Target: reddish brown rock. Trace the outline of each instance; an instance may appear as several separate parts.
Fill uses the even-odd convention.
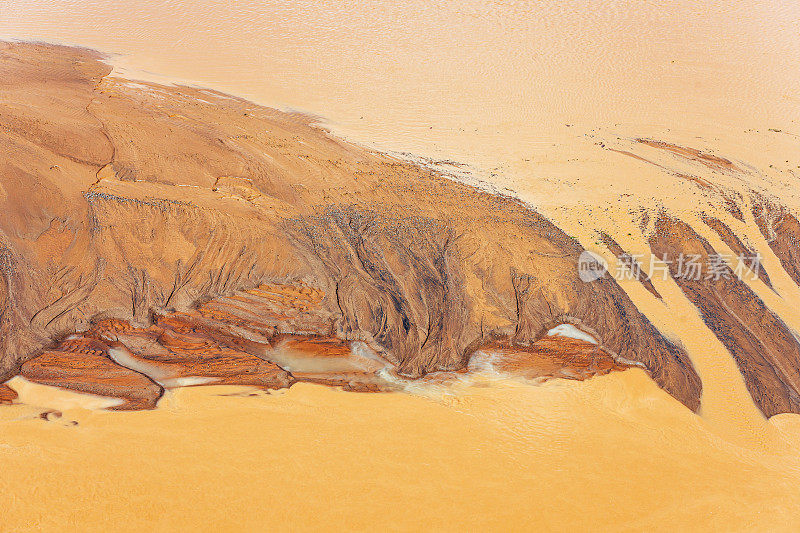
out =
[[[292,374],[297,380],[341,387],[345,390],[364,392],[371,392],[395,390],[395,386],[387,382],[377,374],[382,370],[393,366],[383,360],[367,346],[360,342],[354,350],[354,343],[331,337],[284,335],[274,338],[274,349],[269,356],[277,358],[282,365],[292,370]]]
[[[340,387],[346,390],[359,391],[395,390],[392,386],[377,376],[377,372],[389,364],[364,346],[360,351],[371,355],[356,354],[351,348],[351,342],[327,336],[283,334],[263,335],[277,330],[276,323],[285,320],[285,314],[277,318],[270,314],[232,317],[216,315],[215,319],[193,311],[188,313],[176,312],[158,316],[155,325],[147,328],[136,328],[124,321],[115,319],[96,321],[89,334],[102,338],[115,349],[114,356],[118,363],[134,367],[166,386],[179,386],[187,384],[230,384],[254,386],[266,389],[288,387],[296,380]],[[304,306],[304,296],[315,292],[299,285],[285,286],[272,285],[273,294],[300,295],[299,302],[288,300],[281,304],[286,310]],[[253,306],[255,302],[241,297],[241,290],[224,301],[248,301],[247,306]],[[217,302],[211,301],[200,305],[205,309],[213,308]],[[330,323],[322,329],[332,329]]]
[[[351,342],[328,336],[310,335],[279,334],[256,341],[236,337],[234,332],[219,333],[230,323],[226,319],[216,320],[185,313],[175,313],[159,317],[156,326],[140,331],[137,335],[151,338],[159,346],[147,348],[128,335],[120,338],[134,350],[136,357],[143,357],[150,363],[163,363],[170,359],[184,366],[180,374],[171,373],[170,377],[192,376],[214,378],[220,376],[220,370],[209,367],[206,363],[209,359],[218,361],[219,350],[227,350],[225,362],[229,367],[227,380],[213,382],[233,384],[237,370],[241,371],[254,364],[286,371],[286,379],[273,379],[269,388],[288,386],[296,380],[343,387],[348,390],[375,391],[391,388],[375,374],[389,364],[374,354],[372,358],[354,353]],[[271,316],[258,317],[267,323],[237,318],[236,326],[245,332],[269,330]],[[236,384],[250,384],[266,387],[268,383],[253,383],[251,377]],[[164,349],[170,352],[169,356],[159,352]],[[363,351],[372,352],[367,347]]]
[[[97,339],[76,338],[65,341],[55,350],[47,351],[23,364],[20,375],[32,382],[73,390],[79,392],[125,400],[122,404],[110,408],[117,410],[153,409],[164,391],[161,387],[144,375],[119,365],[108,357],[109,346]]]
[[[604,375],[614,371],[623,371],[636,365],[617,361],[612,354],[601,346],[583,340],[554,335],[543,337],[528,346],[516,345],[509,342],[497,342],[484,346],[481,351],[490,353],[492,367],[498,370],[530,379],[541,378],[561,378],[583,380],[599,375]]]
[[[0,404],[11,404],[18,396],[15,390],[5,384],[0,384]]]
[[[116,343],[114,355],[118,363],[135,368],[165,386],[170,387],[189,384],[242,385],[270,389],[286,388],[295,382],[291,375],[275,364],[217,342],[211,338],[197,333],[184,333],[167,328],[152,327],[145,330],[134,330],[120,334],[115,338],[125,341]]]
[[[323,305],[325,294],[322,290],[298,283],[290,284],[277,284],[273,283],[260,285],[252,289],[240,291],[229,297],[221,298],[206,302],[197,307],[201,316],[245,327],[255,327],[273,334],[279,333],[304,335],[329,335],[332,330],[332,316]]]

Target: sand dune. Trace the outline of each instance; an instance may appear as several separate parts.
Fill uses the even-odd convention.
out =
[[[557,324],[574,322],[594,330],[613,359],[642,363],[657,383],[693,410],[700,406],[701,382],[681,344],[666,339],[610,275],[587,283],[577,275],[582,245],[527,205],[515,199],[458,183],[434,170],[345,143],[310,125],[305,116],[283,113],[211,91],[127,81],[113,76],[96,52],[48,45],[5,44],[2,58],[7,77],[4,93],[6,211],[3,216],[6,268],[3,369],[6,379],[17,373],[21,364],[60,336],[87,330],[100,317],[113,317],[147,328],[158,314],[195,311],[232,325],[242,321],[260,324],[258,334],[269,344],[279,335],[320,336],[363,343],[405,376],[463,369],[475,351],[499,342],[524,350]],[[672,275],[700,311],[705,322],[735,356],[755,403],[768,415],[800,410],[796,373],[800,345],[780,315],[766,311],[767,306],[742,280],[727,280],[724,289],[703,270],[691,289],[673,268]],[[680,161],[723,176],[749,172],[740,163],[702,150],[645,138],[632,138],[629,150],[608,149],[668,172]],[[666,206],[639,211],[641,236],[650,236],[651,251],[657,255],[697,254],[706,261],[714,251],[688,224],[668,218]],[[789,276],[796,275],[796,220],[790,211],[753,191],[750,196],[758,226]],[[698,178],[690,182],[731,217],[743,220],[743,196],[724,182]],[[263,283],[306,288],[280,295],[297,314],[294,318],[276,315],[257,302]],[[205,328],[203,334],[246,355],[246,336]],[[749,250],[721,220],[705,223],[740,250]],[[158,341],[175,353],[182,340],[169,341],[163,332]],[[610,252],[625,251],[610,235],[604,234]],[[650,279],[639,279],[657,297]],[[637,145],[650,151],[636,156]],[[712,293],[725,296],[720,306]],[[205,376],[200,370],[184,377]]]
[[[6,45],[3,55],[12,77],[18,68],[20,81],[11,86],[26,107],[8,109],[7,189],[43,195],[35,205],[20,204],[9,194],[5,236],[12,272],[8,279],[4,369],[9,378],[20,364],[58,335],[87,329],[94,318],[108,315],[147,326],[156,312],[191,309],[200,302],[268,282],[302,281],[317,298],[311,319],[271,333],[325,334],[366,344],[408,376],[464,368],[473,351],[500,338],[525,347],[561,321],[578,321],[599,332],[605,347],[617,356],[642,361],[659,383],[694,409],[699,403],[699,382],[682,350],[662,337],[611,279],[582,283],[575,266],[583,248],[544,218],[518,201],[466,187],[428,170],[338,141],[308,124],[305,118],[259,107],[245,101],[191,89],[138,84],[107,76],[109,71],[93,52],[40,45]],[[81,132],[95,135],[77,148],[56,142],[84,124],[28,120],[28,106],[46,117],[46,102],[58,97],[61,112],[79,116],[92,127]],[[276,322],[254,309],[228,307],[228,313],[261,317],[267,329]],[[34,75],[43,54],[56,65]],[[61,85],[82,96],[66,101]],[[295,305],[302,310],[304,294],[297,294]],[[25,101],[21,86],[34,98]]]
[[[191,454],[182,433],[208,423],[225,449],[238,438],[244,454],[264,456],[284,445],[308,457],[319,457],[313,440],[337,427],[340,465],[361,483],[383,478],[377,468],[343,452],[369,443],[409,462],[411,451],[429,450],[425,486],[464,486],[453,460],[484,464],[490,484],[475,484],[494,494],[469,503],[486,512],[480,525],[499,527],[504,519],[533,526],[524,498],[570,513],[568,519],[536,515],[538,525],[650,524],[636,510],[667,514],[683,527],[698,523],[692,509],[705,513],[704,526],[731,524],[711,516],[721,508],[740,520],[751,520],[753,508],[770,510],[769,524],[787,524],[797,506],[792,420],[779,413],[800,413],[800,318],[793,303],[800,293],[800,226],[790,169],[766,170],[753,145],[731,154],[673,133],[590,131],[553,152],[553,160],[519,163],[555,177],[515,184],[515,169],[491,182],[469,165],[381,153],[338,139],[301,114],[281,112],[211,90],[122,79],[92,50],[40,44],[5,43],[0,50],[1,288],[0,344],[0,402],[18,428],[35,435],[40,425],[89,428],[113,439],[144,427],[181,426],[145,444],[139,435],[117,449],[120,461],[133,464],[134,449],[163,446]],[[606,498],[584,494],[571,502],[530,488],[542,480],[564,487],[558,468],[592,473],[602,463],[626,462],[628,475],[655,496],[636,493],[607,473],[593,479]],[[712,492],[690,505],[649,478],[654,471],[680,473],[672,489],[708,468],[711,457],[724,471],[705,478]],[[612,268],[633,258],[642,270],[629,279],[581,280],[578,263],[585,248],[605,257]],[[651,256],[699,255],[702,265],[698,279],[687,279],[673,262],[652,274]],[[288,441],[240,423],[240,416],[296,431]],[[324,475],[310,485],[318,496],[349,489]],[[747,503],[716,500],[722,489],[747,485]],[[498,486],[513,485],[515,508],[499,512]],[[152,468],[137,481],[116,472],[132,487],[146,478],[162,488],[170,484]],[[763,268],[755,272],[731,258],[763,254]],[[242,401],[243,410],[221,411],[216,393]],[[408,528],[421,522],[392,510],[383,515]],[[37,520],[50,525],[76,517],[58,510]],[[191,462],[177,462],[196,484],[206,480]],[[612,453],[602,438],[612,433],[629,447]],[[711,277],[707,261],[717,253],[730,255],[717,268]],[[88,413],[81,408],[116,410],[154,410],[149,413]],[[535,461],[538,453],[563,465],[550,471]],[[360,416],[373,407],[383,415],[378,426]],[[292,472],[275,467],[275,492]],[[601,191],[574,175],[607,179]],[[403,495],[419,511],[424,491]],[[108,518],[94,513],[83,521],[102,528]],[[536,442],[548,430],[555,435],[543,452]],[[93,442],[96,461],[106,461],[103,443]],[[488,459],[480,463],[473,452],[489,443]],[[256,525],[267,521],[259,510],[244,518]],[[420,448],[407,449],[406,435],[418,435]],[[197,515],[223,523],[210,506]],[[368,513],[352,522],[361,528],[377,515]],[[222,500],[252,502],[232,490]],[[24,513],[15,507],[11,524],[24,524]],[[286,508],[301,513],[297,500],[283,499]],[[664,456],[662,447],[682,450],[683,456]],[[262,485],[245,475],[242,490]],[[340,431],[339,420],[347,420],[354,434]],[[13,461],[35,460],[29,449]],[[126,513],[145,513],[141,500]],[[589,501],[585,516],[572,503]],[[176,526],[167,512],[159,523]],[[342,515],[317,510],[320,519]],[[345,390],[315,389],[316,383]]]

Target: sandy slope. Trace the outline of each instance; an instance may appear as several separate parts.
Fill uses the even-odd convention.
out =
[[[527,203],[484,193],[441,176],[442,168],[464,181],[493,177],[450,165],[434,165],[437,171],[341,142],[309,126],[305,117],[283,114],[214,92],[184,87],[166,87],[112,78],[94,53],[46,46],[4,48],[2,72],[16,81],[2,86],[5,310],[3,318],[6,377],[50,340],[90,325],[92,317],[113,315],[147,328],[154,310],[191,309],[196,300],[227,298],[233,291],[269,280],[281,283],[303,280],[325,294],[323,316],[334,337],[367,343],[407,375],[464,366],[473,351],[496,341],[526,346],[560,321],[574,320],[594,330],[608,350],[645,365],[656,382],[685,405],[664,394],[643,371],[633,370],[587,381],[533,388],[513,382],[462,391],[446,406],[405,395],[362,396],[296,385],[283,396],[218,400],[219,389],[180,390],[152,413],[120,415],[67,410],[38,419],[40,410],[70,403],[30,384],[14,382],[23,403],[2,412],[10,428],[7,484],[18,486],[31,461],[51,503],[65,465],[75,465],[71,501],[122,486],[140,502],[124,509],[115,499],[77,516],[69,507],[39,514],[44,525],[72,520],[98,527],[109,517],[145,517],[175,527],[177,508],[152,514],[152,487],[172,493],[178,509],[203,509],[196,519],[206,526],[224,520],[207,501],[224,484],[223,502],[240,502],[244,523],[260,524],[273,518],[251,499],[265,490],[281,503],[279,522],[334,518],[363,527],[378,518],[411,528],[422,520],[440,527],[467,526],[466,519],[501,528],[505,520],[553,527],[567,525],[785,527],[796,513],[796,425],[792,416],[762,417],[798,409],[797,355],[797,197],[793,164],[783,156],[796,151],[796,140],[783,132],[749,133],[717,143],[672,131],[589,130],[552,149],[545,158],[511,164],[488,188],[506,186]],[[575,261],[583,246],[616,260],[605,234],[625,252],[649,256],[650,252],[735,252],[739,248],[761,252],[768,276],[722,284],[665,279],[583,282],[576,279]],[[184,455],[231,449],[233,441],[249,443],[216,474]],[[431,513],[430,502],[468,487],[463,503],[474,513]],[[337,470],[307,483],[311,504],[280,491],[288,482],[330,468]],[[316,505],[347,493],[362,511],[356,518]],[[185,437],[204,423],[217,443],[198,451]],[[69,441],[57,463],[43,455],[49,436]],[[169,464],[182,465],[187,484],[165,470],[157,449],[170,449]],[[11,526],[30,524],[31,509],[12,505]],[[336,460],[315,462],[322,437],[337,451]],[[147,442],[143,428],[176,425],[181,427]],[[309,460],[292,466],[277,464],[287,456]],[[123,441],[130,439],[113,457],[108,443]],[[285,426],[294,431],[278,434],[262,429]],[[408,469],[423,454],[427,468]],[[372,459],[362,446],[383,451]],[[382,417],[357,415],[375,409]]]
[[[639,280],[651,294],[638,304],[609,276],[586,284],[576,274],[581,245],[604,244],[608,252],[642,253],[648,268],[650,252],[660,257],[696,254],[706,263],[716,253],[757,252],[769,258],[763,268],[771,273],[750,283],[733,275],[739,262],[726,266],[724,283],[710,278],[707,263],[695,285],[686,285],[674,267],[669,273],[701,316],[700,335],[709,340],[708,329],[735,358],[736,367],[722,354],[727,382],[736,383],[739,369],[756,404],[767,415],[800,410],[800,345],[792,332],[800,322],[792,306],[779,303],[798,291],[796,243],[800,235],[790,183],[771,179],[751,163],[705,149],[642,136],[607,140],[602,132],[586,134],[580,142],[603,157],[568,170],[572,173],[614,171],[617,178],[591,198],[584,182],[562,183],[542,210],[559,222],[566,234],[524,202],[462,184],[441,174],[442,164],[415,165],[344,143],[309,125],[305,117],[280,112],[208,90],[131,82],[114,77],[94,52],[42,45],[7,44],[4,50],[4,94],[6,211],[3,220],[7,261],[4,372],[12,376],[20,362],[58,335],[84,329],[101,314],[148,324],[154,312],[186,309],[200,300],[218,297],[268,281],[301,281],[323,295],[318,314],[336,338],[364,342],[408,376],[463,368],[474,351],[500,337],[525,346],[562,321],[574,321],[595,331],[606,348],[625,359],[641,362],[659,384],[694,410],[699,406],[701,387],[694,366],[704,371],[695,335],[668,332],[671,342],[651,324],[666,321],[663,313],[687,308],[684,299],[664,300],[655,280]],[[531,193],[517,185],[515,195],[525,199]]]
[[[111,77],[92,52],[46,46],[6,45],[4,56],[8,76],[21,81],[7,86],[9,100],[19,102],[3,109],[7,129],[5,234],[8,262],[3,368],[10,378],[19,363],[56,336],[87,328],[97,316],[113,316],[146,325],[153,315],[269,282],[301,282],[324,295],[316,316],[339,339],[364,342],[408,376],[463,368],[474,351],[501,338],[525,347],[560,322],[573,321],[597,332],[606,348],[621,357],[642,363],[660,384],[694,410],[699,404],[700,384],[685,353],[658,332],[612,279],[582,283],[576,268],[581,246],[522,202],[462,185],[426,168],[344,143],[309,125],[304,117],[286,114],[205,90],[134,83]],[[59,122],[46,119],[50,100],[59,98],[59,110],[84,122]],[[58,139],[71,138],[73,126],[92,138],[74,148]],[[18,201],[29,189],[42,197],[34,205]],[[62,85],[80,95],[66,102]],[[43,55],[56,65],[41,69]]]

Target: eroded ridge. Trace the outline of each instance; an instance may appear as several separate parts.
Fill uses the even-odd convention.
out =
[[[174,370],[204,347],[196,334],[221,346],[214,356],[232,358],[255,369],[260,350],[313,350],[375,353],[407,378],[465,368],[476,349],[498,339],[510,339],[516,346],[529,346],[558,321],[577,320],[598,333],[605,349],[622,359],[641,363],[659,385],[692,409],[699,407],[701,383],[684,349],[662,336],[612,278],[582,283],[576,269],[583,247],[527,204],[453,181],[435,171],[343,142],[314,127],[310,118],[261,107],[244,100],[202,89],[132,82],[112,76],[98,54],[81,49],[16,43],[1,45],[5,78],[0,84],[2,119],[11,126],[1,131],[4,199],[0,211],[3,276],[0,381],[15,375],[24,362],[69,332],[90,330],[102,316],[120,318],[170,344],[171,355],[148,355],[168,380],[182,378]],[[313,293],[291,297],[309,304],[304,315],[269,318],[284,325],[279,343],[273,324],[259,326],[265,314],[258,294],[242,291],[270,283],[289,285],[297,280]],[[233,379],[221,366],[213,379]],[[295,379],[306,370],[284,367]],[[98,342],[126,342],[99,335]],[[330,339],[321,344],[308,341],[311,337]]]
[[[757,225],[786,272],[800,287],[800,221],[787,209],[759,195],[754,195],[753,212]]]
[[[698,308],[705,323],[732,354],[742,373],[751,396],[766,416],[787,412],[800,412],[800,343],[791,330],[777,314],[768,308],[765,304],[743,280],[739,278],[725,262],[712,260],[712,256],[719,256],[718,252],[688,224],[663,213],[656,222],[655,230],[649,241],[655,256],[694,256],[699,258],[700,271],[694,276],[686,276],[678,262],[671,262],[669,266],[672,277],[693,304]]]
[[[392,390],[382,371],[413,379],[433,372],[463,372],[478,354],[494,353],[496,368],[530,377],[587,377],[634,366],[645,368],[659,385],[693,410],[700,406],[701,383],[686,352],[656,329],[612,278],[583,283],[576,272],[582,246],[525,203],[453,181],[430,169],[342,142],[312,125],[308,117],[283,113],[212,91],[115,79],[95,52],[47,45],[3,44],[0,60],[9,76],[0,83],[3,146],[0,178],[6,194],[0,212],[0,349],[0,382],[18,374],[37,382],[123,399],[120,409],[154,407],[165,388],[198,384],[237,384],[273,390],[306,380],[361,391]],[[765,414],[800,411],[797,338],[742,280],[685,279],[672,276],[736,360],[752,395]],[[788,275],[800,285],[800,223],[788,209],[753,192],[751,214]],[[689,225],[662,213],[649,240],[654,255],[695,253],[706,259],[717,252]],[[703,151],[649,139],[635,139],[636,145],[726,176],[747,172],[742,163]],[[719,218],[705,214],[700,218],[735,254],[752,255],[756,251]],[[579,324],[596,333],[596,343],[546,333],[561,324]],[[715,185],[729,214],[742,223],[745,218],[735,195]],[[600,239],[618,258],[628,255],[610,234]],[[637,279],[658,300],[664,301],[653,279],[641,274]],[[762,267],[757,275],[771,289],[772,279]],[[13,391],[3,390],[4,401],[12,401]]]
[[[109,408],[117,410],[153,409],[166,389],[198,385],[240,385],[265,390],[286,388],[299,381],[339,387],[348,391],[377,392],[398,390],[397,368],[362,341],[347,341],[332,335],[334,324],[320,322],[319,307],[324,299],[322,291],[299,283],[285,284],[270,283],[202,303],[192,310],[155,316],[151,325],[136,327],[125,320],[110,318],[98,319],[83,333],[70,335],[55,346],[23,364],[20,375],[33,382],[120,400]],[[529,379],[565,378],[581,380],[636,366],[619,360],[592,338],[582,339],[555,334],[546,335],[529,345],[521,345],[510,339],[493,341],[478,347],[471,355],[473,369],[489,353],[494,370]],[[3,387],[5,403],[11,403],[17,396],[12,388]],[[442,374],[438,379],[446,381],[457,376]]]

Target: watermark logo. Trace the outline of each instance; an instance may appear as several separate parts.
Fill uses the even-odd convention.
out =
[[[705,257],[698,254],[687,254],[681,253],[674,256],[664,255],[660,257],[642,255],[622,254],[617,257],[614,272],[609,272],[608,263],[599,255],[590,251],[584,251],[580,256],[578,262],[578,275],[583,282],[590,282],[604,277],[607,273],[619,281],[625,280],[658,279],[666,280],[671,278],[689,281],[732,279],[749,280],[755,281],[761,274],[762,270],[761,262],[762,258],[759,253],[734,255],[713,253]]]
[[[582,252],[578,261],[578,272],[580,279],[584,282],[592,282],[605,276],[608,271],[608,263],[600,255],[587,250]]]

